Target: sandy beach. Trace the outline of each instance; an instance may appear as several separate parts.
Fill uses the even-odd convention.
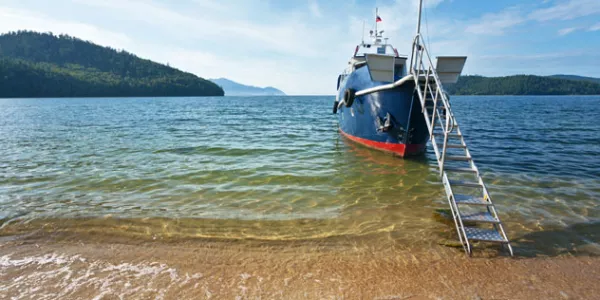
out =
[[[0,289],[3,299],[442,299],[596,299],[600,289],[600,257],[564,255],[552,257],[468,257],[456,248],[440,246],[421,251],[373,250],[365,246],[351,247],[337,243],[285,242],[196,240],[188,241],[154,241],[96,237],[31,235],[16,237],[4,236],[0,247]]]

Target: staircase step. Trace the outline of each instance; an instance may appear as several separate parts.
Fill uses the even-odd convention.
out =
[[[452,138],[459,138],[463,136],[460,134],[455,133],[451,133],[447,135],[449,136],[447,137]],[[444,136],[444,133],[442,132],[438,133],[434,133],[435,135],[440,136]]]
[[[445,160],[462,161],[470,161],[473,159],[469,156],[447,156],[446,155]]]
[[[462,181],[458,180],[449,180],[450,185],[453,186],[459,186],[476,187],[482,187],[479,183],[475,182]]]
[[[467,148],[466,145],[458,144],[447,144],[446,147],[447,148],[459,149],[463,149]],[[437,146],[441,148],[444,146],[441,144],[440,144]]]
[[[489,242],[508,243],[508,240],[504,239],[501,234],[497,231],[492,229],[485,229],[474,227],[464,227],[468,240],[482,241]]]
[[[460,168],[448,167],[444,166],[444,170],[447,171],[455,172],[470,173],[476,173],[478,172],[474,169],[470,168]]]
[[[463,215],[461,215],[461,219],[464,223],[466,221],[469,222],[475,222],[492,223],[496,224],[500,223],[500,221],[488,212],[480,212],[476,213],[469,214]]]
[[[434,108],[433,105],[426,105],[425,108],[428,109],[432,109]],[[445,107],[439,105],[435,107],[438,109],[446,110],[445,109]]]
[[[485,201],[484,198],[480,197],[458,194],[454,194],[455,203],[459,204],[470,205],[483,205],[485,206],[492,205],[491,202]]]
[[[460,214],[460,221],[470,225],[462,227],[464,231],[469,254],[471,254],[470,241],[496,242],[508,245],[508,248],[512,256],[512,249],[508,240],[500,231],[502,227],[500,219],[495,214],[491,200],[485,195],[472,195],[468,190],[472,192],[486,190],[467,148],[463,136],[460,132],[458,125],[451,114],[451,108],[445,106],[443,91],[442,86],[436,86],[434,78],[427,78],[426,74],[422,74],[417,80],[416,92],[419,93],[421,110],[429,127],[431,141],[440,161],[448,161],[450,166],[444,166],[443,170],[444,184],[449,192],[448,199],[452,199],[451,207],[459,207],[466,212]],[[456,173],[472,174],[476,175],[477,179],[457,180],[448,180],[449,173],[455,176],[462,175]],[[481,228],[474,226],[476,224],[493,224],[493,228]],[[454,186],[458,187],[457,191],[465,194],[459,194],[451,192]],[[446,126],[447,122],[452,122],[452,130]],[[444,154],[440,157],[441,149],[444,149]],[[456,225],[460,226],[459,221],[455,219]],[[462,161],[462,168],[457,164]],[[429,70],[435,73],[435,68]],[[465,161],[471,166],[466,166]],[[480,211],[474,210],[478,207]],[[454,139],[452,142],[447,139]]]
[[[433,109],[434,104],[432,102],[428,102],[427,104],[426,102],[425,108],[429,109]],[[437,103],[439,104],[435,107],[438,109],[440,109],[445,110],[444,106],[441,105],[441,103]]]
[[[429,109],[433,108],[434,104],[433,102],[426,102],[425,105],[425,107]],[[439,103],[438,101],[438,106],[437,104],[436,108],[445,110],[445,108],[440,101]]]

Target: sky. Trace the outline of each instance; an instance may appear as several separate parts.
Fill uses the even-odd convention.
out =
[[[139,56],[169,65],[205,78],[225,78],[256,86],[273,86],[293,95],[330,95],[335,93],[337,77],[345,67],[356,45],[360,43],[364,20],[368,31],[374,24],[376,6],[382,21],[378,25],[400,53],[409,54],[416,29],[418,0],[176,0],[0,0],[0,33],[25,29],[60,34],[64,33],[105,46],[126,50]],[[469,56],[463,74],[493,76],[520,74],[550,75],[555,74],[575,74],[600,78],[600,0],[425,0],[422,31],[433,56],[464,55]]]

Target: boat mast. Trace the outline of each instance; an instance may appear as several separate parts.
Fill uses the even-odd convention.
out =
[[[375,30],[375,38],[377,38],[378,31],[377,30],[377,25],[378,21],[377,23],[378,12],[378,8],[376,8],[376,15]]]
[[[420,35],[421,24],[421,20],[422,10],[423,0],[420,0],[419,3],[418,17],[417,28],[417,35]]]

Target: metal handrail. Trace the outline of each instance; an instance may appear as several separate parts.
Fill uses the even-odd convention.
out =
[[[429,80],[432,75],[433,80],[436,85],[436,96],[434,100],[434,108],[437,108],[437,99],[438,93],[441,95],[442,103],[446,113],[445,117],[446,117],[444,129],[444,140],[442,146],[442,151],[439,163],[440,175],[442,174],[445,161],[445,155],[447,151],[448,134],[454,130],[454,117],[448,100],[444,92],[443,86],[434,67],[433,62],[427,48],[423,45],[425,42],[421,35],[417,34],[414,39],[413,44],[413,54],[411,58],[411,72],[416,73],[415,77],[415,81],[418,86],[419,80],[423,70],[424,62],[423,56],[425,56],[429,65],[427,69],[425,82],[424,93],[426,96],[428,91],[433,97],[433,92],[430,86]],[[429,130],[431,135],[433,135],[434,122],[431,122]],[[436,109],[434,109],[432,117],[431,116],[432,121],[435,119]],[[443,92],[439,93],[439,89]],[[418,66],[414,67],[416,63]]]
[[[425,122],[429,130],[430,137],[437,160],[440,173],[444,185],[459,239],[465,251],[470,255],[472,249],[463,219],[446,169],[454,171],[464,170],[445,168],[446,159],[450,134],[455,131],[465,152],[465,156],[469,162],[470,168],[477,177],[477,183],[482,189],[484,201],[490,202],[486,205],[487,213],[498,221],[493,225],[496,232],[500,235],[503,245],[507,246],[511,256],[513,255],[513,250],[500,218],[485,184],[477,167],[472,159],[450,105],[449,98],[444,89],[427,48],[424,46],[425,42],[422,36],[418,33],[415,37],[413,43],[413,49],[410,64],[410,71],[413,75],[416,87],[416,91],[422,106],[422,112],[425,118]],[[439,128],[443,131],[441,149],[437,143],[435,128],[439,122]],[[426,104],[428,100],[433,100],[433,109],[430,116]],[[445,109],[443,116],[438,109]]]
[[[413,44],[413,52],[415,48],[417,51],[425,52],[428,62],[432,69],[434,65],[432,61],[429,53],[426,47],[422,45],[416,40],[422,41],[424,44],[425,42],[421,35],[417,34],[415,37]],[[432,76],[433,75],[437,85],[443,89],[443,86],[441,85],[441,81],[438,76],[436,72],[432,72]],[[449,106],[449,102],[445,95],[442,95],[442,99],[444,103],[445,106]],[[421,54],[419,61],[420,60],[422,65],[423,58]],[[411,56],[411,58],[411,69],[413,66],[412,67],[413,60]],[[420,49],[417,49],[416,48],[415,45],[418,45]]]

